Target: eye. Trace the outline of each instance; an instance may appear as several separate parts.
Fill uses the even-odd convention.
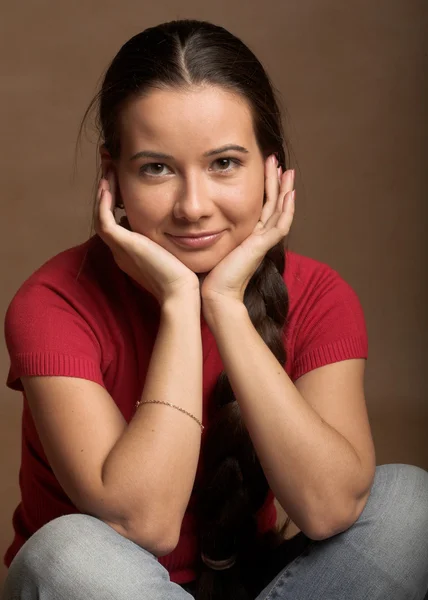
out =
[[[150,163],[143,165],[140,169],[140,173],[146,174],[147,175],[151,177],[155,177],[166,174],[162,172],[162,167],[165,167],[166,165],[162,163]],[[152,167],[161,167],[160,172],[157,170],[150,172],[148,169]]]
[[[227,172],[227,173],[236,169],[243,165],[242,164],[242,163],[239,159],[231,157],[224,157],[216,160],[214,163],[219,163],[223,162],[223,165],[225,161],[233,164],[232,168],[220,169],[220,172]]]
[[[166,175],[168,173],[162,172],[164,167],[168,167],[163,163],[147,163],[140,168],[140,173],[149,177],[158,177]],[[215,160],[213,164],[220,163],[228,168],[214,169],[217,171],[224,173],[229,173],[242,166],[242,162],[239,159],[231,157],[223,157]],[[231,168],[230,163],[232,163],[232,167]],[[226,164],[229,163],[229,166]]]

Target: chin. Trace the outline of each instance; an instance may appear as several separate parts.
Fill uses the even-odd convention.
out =
[[[217,251],[210,252],[210,255],[207,254],[207,249],[203,251],[186,252],[185,250],[181,252],[175,248],[172,251],[171,247],[165,248],[170,252],[192,271],[199,276],[201,275],[205,275],[211,271],[224,257],[227,253],[219,255]]]

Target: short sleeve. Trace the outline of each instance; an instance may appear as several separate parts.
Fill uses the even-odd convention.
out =
[[[306,295],[303,308],[299,316],[299,324],[295,343],[292,379],[295,380],[304,374],[316,368],[339,361],[355,358],[368,358],[368,338],[364,312],[358,296],[352,287],[333,269],[324,264],[320,274],[311,279],[311,288]]]
[[[24,283],[12,300],[7,310],[4,323],[5,339],[10,359],[10,367],[6,383],[7,387],[24,392],[20,377],[40,375],[77,377],[94,381],[104,387],[101,365],[102,356],[101,347],[93,329],[70,298],[60,290],[45,282]]]

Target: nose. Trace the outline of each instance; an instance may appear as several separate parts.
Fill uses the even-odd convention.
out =
[[[207,187],[204,182],[204,178],[203,174],[196,174],[196,173],[184,178],[176,197],[174,207],[174,216],[178,219],[182,219],[193,222],[198,222],[201,218],[211,216],[213,204],[209,198]]]

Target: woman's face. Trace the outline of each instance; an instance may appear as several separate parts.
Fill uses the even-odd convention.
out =
[[[131,229],[148,237],[169,251],[195,273],[206,273],[250,235],[260,217],[263,204],[265,177],[264,159],[256,143],[250,110],[241,98],[219,87],[197,87],[191,91],[155,90],[146,97],[129,101],[120,113],[120,132],[121,156],[114,164],[121,196]],[[202,249],[180,247],[169,235],[182,236],[224,230],[223,234],[213,245]],[[227,145],[241,146],[241,149],[218,150]],[[157,153],[169,156],[148,156]]]

